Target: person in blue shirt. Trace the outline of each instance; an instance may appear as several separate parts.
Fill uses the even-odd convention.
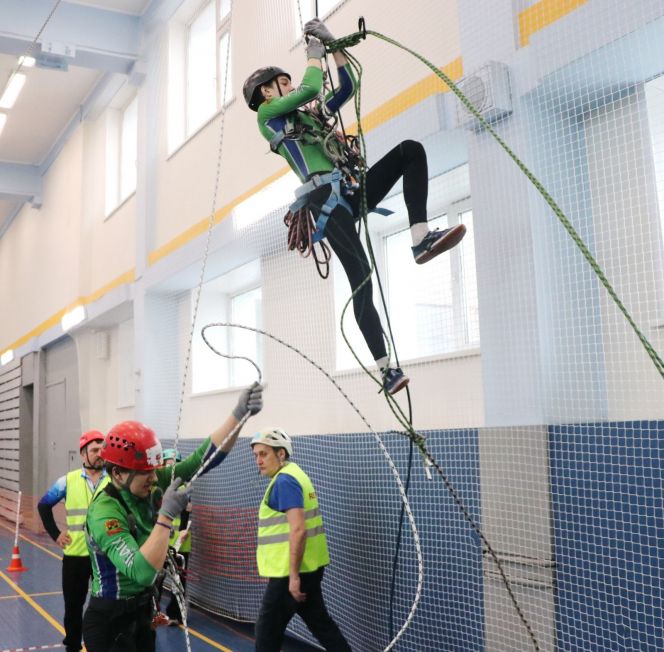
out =
[[[72,471],[58,479],[41,498],[38,504],[38,511],[45,529],[52,538],[63,550],[62,577],[62,589],[65,606],[64,621],[65,636],[63,644],[68,652],[77,652],[81,649],[83,608],[85,603],[92,571],[83,529],[87,509],[93,497],[108,481],[100,454],[104,437],[100,431],[92,430],[83,434],[79,440],[79,446],[82,468]],[[58,527],[53,514],[53,507],[61,501],[65,502],[67,528],[64,532]]]
[[[309,476],[292,460],[293,444],[289,435],[282,429],[272,427],[256,432],[250,443],[259,472],[270,480],[259,509],[256,558],[259,575],[268,579],[255,627],[256,652],[279,652],[289,620],[297,613],[325,649],[331,652],[351,652],[350,646],[326,608],[321,586],[325,569],[330,560],[322,515],[320,511],[316,490]]]

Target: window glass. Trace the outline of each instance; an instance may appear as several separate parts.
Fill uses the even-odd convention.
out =
[[[121,129],[120,158],[120,184],[119,201],[123,201],[136,190],[137,176],[137,145],[138,141],[137,118],[138,107],[137,96],[125,108],[122,116]]]
[[[204,7],[191,23],[188,30],[186,69],[187,135],[192,133],[215,113],[217,100],[216,95],[216,38],[215,5],[211,2]]]
[[[219,102],[222,107],[232,99],[232,59],[230,43],[230,35],[227,31],[219,40]]]

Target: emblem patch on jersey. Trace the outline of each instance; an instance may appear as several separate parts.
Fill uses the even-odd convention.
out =
[[[117,519],[110,519],[105,522],[106,533],[109,535],[113,535],[118,533],[122,531],[122,527]]]

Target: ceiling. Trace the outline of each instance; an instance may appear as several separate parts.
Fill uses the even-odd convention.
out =
[[[26,201],[38,204],[41,197],[41,178],[79,121],[112,99],[111,90],[125,82],[140,54],[142,18],[152,0],[63,0],[57,8],[33,51],[38,57],[53,56],[65,71],[44,67],[22,68],[26,81],[14,107],[0,110],[7,114],[6,124],[0,135],[0,238],[3,234]],[[56,0],[0,0],[0,95],[17,65],[18,57],[27,51],[53,7]],[[49,43],[70,45],[74,56],[57,52],[53,55],[45,53]]]
[[[86,5],[88,6],[112,11],[134,15],[142,15],[149,4],[151,0],[68,0],[72,4]]]

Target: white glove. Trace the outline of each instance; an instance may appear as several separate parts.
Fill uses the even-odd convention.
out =
[[[336,40],[335,38],[325,24],[317,17],[315,17],[307,22],[304,26],[304,35],[314,36],[324,43]]]

